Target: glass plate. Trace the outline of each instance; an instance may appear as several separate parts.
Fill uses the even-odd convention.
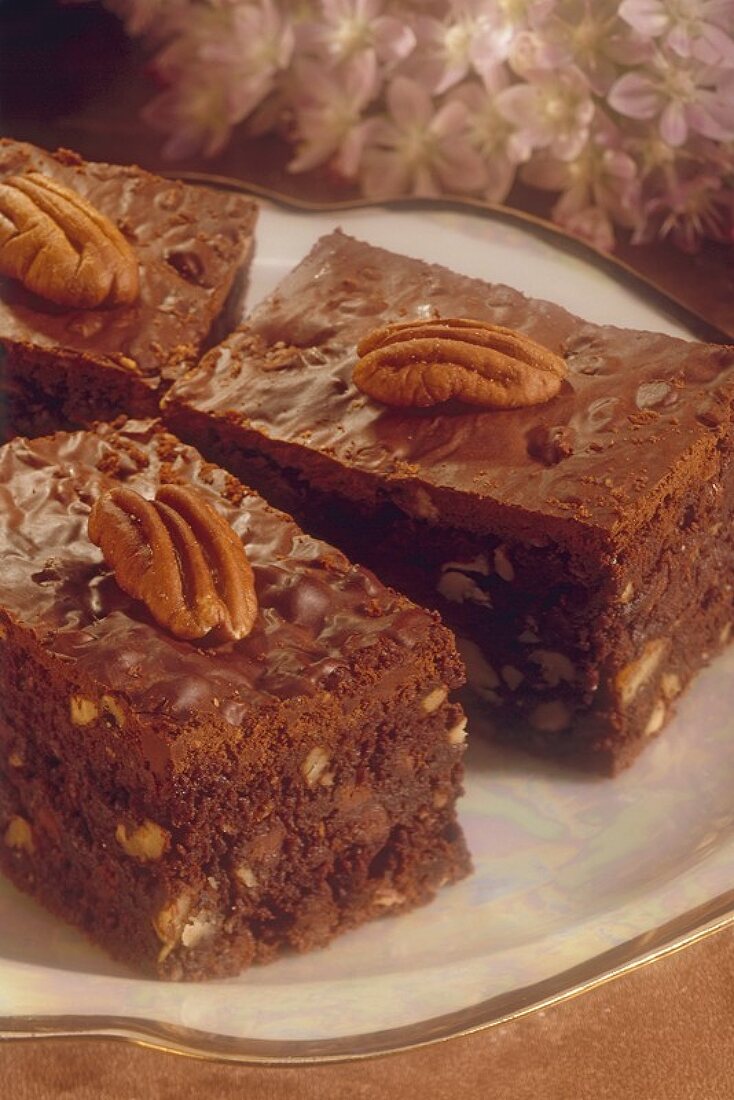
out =
[[[114,1035],[189,1054],[246,1061],[302,1061],[356,1057],[401,1049],[490,1025],[571,994],[682,945],[734,919],[731,868],[734,851],[734,652],[733,648],[702,673],[681,702],[677,718],[627,773],[612,781],[581,776],[489,746],[475,727],[467,756],[467,783],[460,814],[475,862],[475,873],[461,884],[445,889],[431,906],[345,934],[325,950],[286,958],[233,979],[202,984],[167,984],[137,979],[0,879],[0,1033],[10,1036],[77,1034]],[[596,263],[558,250],[531,228],[460,210],[393,211],[379,208],[335,213],[295,213],[264,203],[250,290],[251,304],[268,291],[321,234],[338,226],[363,239],[553,300],[595,321],[689,335],[679,321],[610,278]]]

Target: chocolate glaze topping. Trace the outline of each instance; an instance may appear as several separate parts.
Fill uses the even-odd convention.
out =
[[[236,422],[269,438],[266,449],[281,443],[277,461],[307,471],[314,452],[352,473],[354,497],[359,477],[378,479],[384,488],[421,486],[449,520],[457,493],[475,503],[529,513],[538,513],[609,532],[628,522],[646,498],[650,509],[679,459],[709,450],[734,395],[734,348],[691,343],[663,335],[589,324],[551,303],[531,299],[507,287],[457,275],[444,268],[393,254],[336,232],[318,242],[309,255],[256,310],[245,327],[212,353],[171,391],[171,401]],[[358,341],[379,324],[432,316],[477,318],[519,330],[565,358],[570,373],[559,395],[544,405],[509,411],[479,411],[458,405],[434,410],[388,409],[358,391],[351,381]]]
[[[185,351],[199,350],[226,301],[235,275],[249,254],[256,213],[255,203],[246,197],[164,180],[137,168],[85,162],[75,154],[62,150],[51,155],[24,143],[0,139],[0,179],[37,170],[79,193],[116,225],[131,244],[139,260],[140,299],[132,305],[106,309],[68,310],[38,298],[13,279],[0,279],[0,341],[51,348],[62,348],[104,359],[114,368],[136,371],[155,388]]]
[[[205,710],[236,726],[253,707],[329,688],[345,669],[360,665],[365,650],[379,643],[396,649],[396,659],[425,639],[434,618],[385,588],[368,572],[352,565],[338,551],[305,535],[289,519],[153,423],[129,421],[119,432],[107,424],[95,432],[63,433],[30,441],[19,438],[0,449],[0,607],[0,624],[19,622],[34,631],[51,654],[75,660],[75,673],[126,697],[137,711],[162,713],[182,722]],[[252,634],[240,641],[212,648],[176,639],[154,623],[143,605],[125,594],[117,585],[99,551],[86,534],[90,505],[114,483],[122,483],[151,498],[161,482],[188,483],[197,487],[243,538],[255,574],[259,613]]]

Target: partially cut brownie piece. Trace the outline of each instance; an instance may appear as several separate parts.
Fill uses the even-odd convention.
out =
[[[122,960],[162,978],[201,978],[231,974],[289,948],[309,949],[372,917],[404,910],[429,900],[439,887],[466,874],[470,864],[454,806],[461,787],[465,718],[447,694],[462,681],[462,668],[450,634],[433,615],[417,608],[327,545],[317,542],[223,471],[209,465],[153,422],[130,422],[124,426],[7,443],[0,453],[0,863],[14,881]],[[259,609],[252,632],[235,642],[185,641],[157,625],[144,604],[123,592],[87,533],[89,509],[112,487],[126,487],[151,500],[162,485],[191,487],[236,531],[252,566]]]
[[[671,716],[675,699],[699,667],[728,640],[731,627],[734,562],[731,400],[734,393],[734,349],[586,323],[551,303],[364,244],[337,232],[321,240],[241,329],[170,390],[163,414],[174,429],[292,512],[418,601],[436,609],[457,632],[474,695],[501,738],[607,772],[624,767]],[[358,343],[389,322],[425,322],[432,318],[474,319],[478,325],[502,326],[564,359],[567,375],[555,397],[533,406],[487,411],[456,400],[430,408],[388,406],[358,390],[353,380]],[[417,399],[428,399],[416,380],[426,361],[421,341],[382,365],[408,367]],[[481,363],[475,346],[463,349],[464,366]]]
[[[162,179],[138,168],[91,163],[64,149],[52,154],[24,143],[0,139],[0,270],[6,277],[0,279],[0,441],[17,434],[37,435],[55,428],[113,418],[121,413],[148,415],[157,414],[159,395],[207,347],[224,337],[241,319],[242,300],[253,243],[257,207],[249,197]],[[11,274],[18,269],[17,238],[31,239],[44,254],[41,258],[22,257],[21,269],[37,275],[39,265],[62,268],[54,251],[63,248],[81,258],[75,276],[68,264],[63,277],[71,284],[88,272],[92,242],[85,238],[99,228],[101,217],[120,232],[137,265],[138,293],[133,300],[94,306],[63,304],[40,293],[38,278],[27,286]],[[83,221],[62,194],[49,192],[59,186],[93,209],[98,217]],[[110,265],[107,253],[100,266]]]

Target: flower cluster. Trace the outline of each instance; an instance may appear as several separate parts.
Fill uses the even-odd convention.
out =
[[[168,135],[166,152],[173,157],[221,151],[240,122],[252,133],[276,128],[294,144],[291,171],[302,172],[326,164],[375,200],[400,195],[468,194],[501,203],[517,179],[556,194],[552,217],[602,250],[614,247],[615,225],[627,228],[637,242],[668,235],[684,248],[693,251],[705,237],[734,242],[734,0],[103,0],[123,17],[129,33],[143,36],[156,52],[152,63],[163,89],[144,111],[149,122]]]

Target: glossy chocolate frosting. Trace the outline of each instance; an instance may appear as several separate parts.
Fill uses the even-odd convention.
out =
[[[359,242],[338,231],[320,240],[308,256],[254,312],[248,323],[171,390],[170,402],[240,425],[252,440],[259,434],[264,452],[308,475],[317,453],[322,461],[318,482],[324,488],[324,469],[330,467],[333,487],[357,497],[369,479],[409,511],[480,529],[485,516],[511,515],[514,527],[541,513],[549,525],[572,519],[577,527],[607,535],[650,515],[680,461],[689,465],[692,476],[702,477],[734,394],[734,348],[698,344],[657,334],[586,323],[554,304],[529,298],[507,286],[490,284]],[[352,383],[356,343],[372,329],[387,322],[435,316],[477,318],[519,330],[565,358],[569,375],[559,395],[543,405],[510,411],[479,411],[459,404],[426,410],[386,408],[357,390]]]
[[[256,205],[246,197],[165,180],[137,168],[85,162],[75,154],[62,150],[51,154],[24,143],[4,139],[0,141],[0,179],[30,171],[39,171],[77,192],[117,226],[134,249],[139,262],[140,297],[133,305],[89,310],[67,309],[38,298],[13,279],[0,279],[0,343],[66,350],[106,362],[112,368],[134,372],[155,389],[184,357],[195,355],[202,347],[251,251]]]
[[[342,554],[302,533],[291,520],[150,421],[129,421],[119,431],[106,424],[94,432],[62,433],[30,441],[19,438],[0,449],[0,626],[17,623],[31,630],[50,654],[74,661],[74,675],[123,696],[136,711],[170,716],[180,724],[207,711],[236,726],[251,709],[332,688],[348,670],[372,661],[366,651],[379,643],[397,666],[434,626],[434,618],[385,588],[369,572],[351,565]],[[176,639],[154,623],[143,605],[125,594],[117,585],[100,552],[86,534],[90,506],[112,483],[127,485],[150,499],[162,481],[196,486],[242,538],[255,575],[259,612],[252,634],[238,642],[210,647]]]

